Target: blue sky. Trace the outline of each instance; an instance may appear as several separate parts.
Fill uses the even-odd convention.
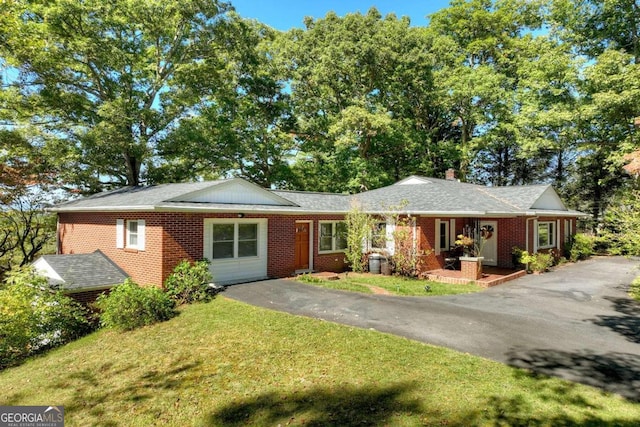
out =
[[[252,18],[279,30],[287,30],[294,27],[303,28],[303,20],[306,15],[315,18],[320,18],[325,16],[327,12],[332,11],[341,16],[351,12],[359,12],[364,14],[370,7],[375,6],[383,16],[389,13],[395,13],[398,17],[409,16],[413,26],[425,26],[428,22],[426,16],[449,6],[449,0],[230,0],[238,13],[245,18]]]

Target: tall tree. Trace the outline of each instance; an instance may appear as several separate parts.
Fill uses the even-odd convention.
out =
[[[295,144],[293,132],[294,124],[290,98],[280,65],[273,57],[277,47],[274,43],[277,31],[254,21],[235,19],[225,22],[225,31],[234,42],[234,48],[222,53],[220,57],[225,63],[225,80],[221,81],[217,93],[207,97],[205,104],[196,115],[182,121],[175,131],[159,143],[159,166],[154,174],[154,180],[178,180],[222,174],[230,174],[243,177],[264,187],[287,187],[291,184],[290,157],[294,154]]]
[[[580,134],[579,142],[580,158],[576,163],[577,167],[573,194],[584,201],[582,206],[592,212],[593,226],[597,227],[604,212],[617,189],[625,185],[626,177],[621,168],[624,162],[624,154],[633,152],[640,147],[638,131],[633,124],[634,118],[640,115],[640,46],[638,37],[640,29],[640,6],[636,0],[554,0],[549,7],[552,33],[571,46],[585,61],[579,90],[581,94],[581,121],[573,121]]]
[[[433,104],[433,80],[431,74],[432,59],[427,48],[423,30],[411,27],[408,18],[399,19],[392,14],[383,18],[373,7],[365,14],[348,14],[342,18],[331,12],[321,19],[305,21],[306,29],[294,29],[281,40],[280,56],[288,67],[297,125],[296,136],[301,148],[293,168],[297,173],[299,187],[314,190],[348,191],[355,192],[384,185],[412,173],[434,173],[435,160],[449,154],[444,150],[437,154],[434,143],[448,130],[442,114]]]
[[[61,172],[90,192],[104,185],[138,185],[148,170],[152,169],[157,143],[169,135],[181,120],[199,110],[204,99],[201,95],[216,90],[223,67],[217,54],[229,44],[219,25],[225,20],[229,5],[218,1],[186,0],[179,1],[151,0],[76,1],[70,0],[11,0],[9,13],[1,17],[11,25],[0,27],[0,59],[15,77],[10,79],[10,89],[21,94],[13,102],[5,97],[5,109],[18,111],[25,102],[31,107],[26,114],[11,119],[4,115],[4,124],[14,128],[36,128],[41,143],[56,154]]]
[[[540,25],[540,20],[535,13],[535,5],[530,2],[515,0],[505,0],[494,2],[490,0],[454,0],[449,7],[431,15],[428,31],[431,38],[431,46],[438,59],[434,73],[440,103],[443,109],[453,113],[453,123],[459,130],[459,138],[455,142],[460,154],[459,169],[462,180],[472,177],[470,167],[475,156],[482,150],[491,157],[507,160],[500,152],[506,153],[506,146],[514,144],[512,120],[517,107],[514,97],[518,84],[517,69],[519,62],[524,59],[521,55],[524,33]],[[509,143],[505,142],[495,146],[495,141],[506,139]],[[496,152],[489,153],[495,147]]]
[[[635,64],[640,62],[640,3],[636,0],[551,0],[549,9],[551,14],[552,29],[559,32],[561,37],[578,52],[593,59],[608,49],[621,50],[633,56]]]

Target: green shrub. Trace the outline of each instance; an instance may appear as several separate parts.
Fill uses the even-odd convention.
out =
[[[366,270],[366,264],[367,258],[363,256],[363,243],[367,239],[371,237],[372,232],[375,222],[372,216],[364,212],[359,205],[354,204],[345,216],[347,248],[345,250],[345,257],[353,272],[362,272]]]
[[[522,260],[522,256],[525,251],[525,250],[517,246],[513,246],[511,251],[512,257],[512,263],[515,269],[516,268],[520,268],[524,266]]]
[[[165,280],[165,288],[167,293],[178,305],[199,302],[205,302],[210,300],[216,294],[208,285],[212,278],[209,268],[209,262],[206,260],[199,261],[192,263],[187,260],[184,260],[176,266],[172,274]]]
[[[640,189],[625,191],[616,196],[607,209],[604,216],[601,233],[602,242],[605,243],[610,253],[616,255],[623,255],[640,256],[640,220]]]
[[[101,311],[100,320],[101,326],[123,330],[131,330],[143,326],[170,319],[176,315],[175,308],[175,303],[164,291],[156,287],[140,287],[128,278],[124,283],[113,288],[109,294],[104,294],[98,297],[96,304]]]
[[[635,278],[631,284],[629,293],[631,297],[639,301],[640,301],[640,276],[639,276]]]
[[[593,255],[595,250],[596,238],[593,236],[581,233],[578,233],[571,238],[566,246],[567,255],[570,261],[574,262],[586,259]]]
[[[34,273],[31,268],[22,268],[11,272],[8,276],[4,286],[0,291],[0,368],[15,364],[27,356],[67,342],[87,333],[92,329],[92,325],[87,319],[87,313],[83,307],[75,301],[59,292],[51,291],[48,286],[47,279]]]
[[[544,253],[540,252],[535,254],[530,254],[526,251],[522,251],[520,262],[525,265],[526,265],[528,270],[535,272],[541,273],[546,271],[553,265],[554,261],[554,257],[552,253]]]

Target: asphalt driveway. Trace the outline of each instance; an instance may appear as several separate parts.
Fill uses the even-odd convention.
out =
[[[287,280],[274,280],[231,286],[225,292],[225,296],[255,305],[286,312],[389,333],[485,357],[511,365],[592,385],[611,391],[640,402],[640,304],[627,297],[628,285],[639,272],[640,261],[617,257],[599,257],[590,260],[565,266],[543,275],[532,275],[474,294],[423,298],[368,295],[324,289]]]

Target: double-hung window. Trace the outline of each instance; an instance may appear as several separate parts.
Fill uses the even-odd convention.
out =
[[[258,223],[236,223],[221,223],[212,225],[212,255],[213,259],[239,258],[254,257],[258,256]]]
[[[387,226],[386,222],[379,222],[374,224],[372,232],[371,241],[371,249],[387,249]]]
[[[439,248],[444,251],[448,251],[450,246],[449,243],[450,240],[449,235],[449,221],[441,221],[439,224]]]
[[[449,220],[445,220],[435,219],[435,254],[440,255],[442,251],[449,251],[450,247],[450,224]]]
[[[140,219],[132,220],[116,219],[116,247],[141,251],[145,251],[145,220]]]
[[[126,247],[133,248],[137,248],[139,241],[139,221],[135,220],[128,220],[126,230]]]
[[[556,238],[556,229],[555,222],[551,221],[546,221],[542,222],[538,222],[537,233],[538,231],[538,248],[543,249],[551,248],[555,246]]]
[[[333,221],[331,222],[327,221],[325,222],[320,222],[319,226],[320,230],[319,241],[319,252],[336,252],[345,250],[347,246],[347,238],[346,240],[347,230],[345,222]]]

